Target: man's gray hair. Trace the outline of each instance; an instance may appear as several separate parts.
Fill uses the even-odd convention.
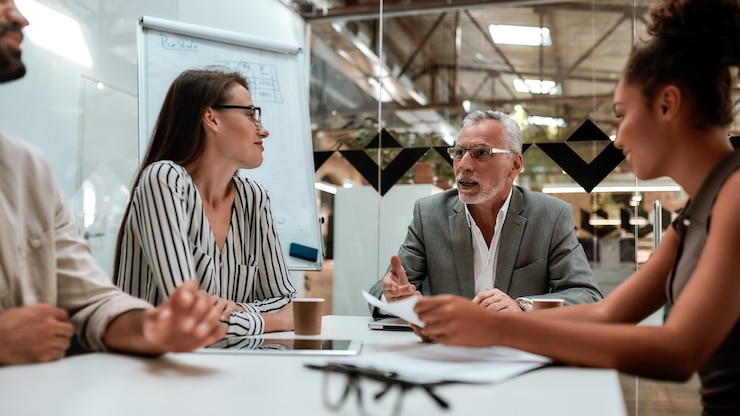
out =
[[[522,134],[521,129],[517,122],[503,112],[495,110],[489,110],[485,111],[479,110],[475,110],[467,115],[463,121],[463,128],[472,125],[477,124],[485,120],[493,120],[499,122],[503,128],[503,136],[507,149],[515,151],[520,154],[522,153]]]

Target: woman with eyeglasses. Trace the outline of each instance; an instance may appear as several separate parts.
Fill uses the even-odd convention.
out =
[[[157,305],[163,302],[184,281],[195,279],[212,297],[214,307],[222,311],[221,320],[228,323],[228,335],[239,336],[293,329],[291,300],[295,293],[278,239],[267,192],[256,182],[236,175],[238,170],[259,167],[263,161],[263,141],[270,134],[260,121],[260,108],[254,105],[247,80],[239,73],[211,67],[205,69],[184,71],[174,81],[167,92],[145,156],[133,183],[130,200],[119,231],[113,279],[122,290]]]
[[[448,344],[475,346],[502,345],[538,353],[572,365],[613,368],[640,376],[671,380],[686,380],[698,371],[704,415],[740,415],[740,214],[740,150],[734,150],[728,137],[733,118],[733,91],[737,92],[737,70],[740,65],[740,0],[665,0],[651,7],[648,33],[654,37],[633,49],[614,95],[614,111],[621,124],[614,144],[621,149],[638,178],[649,179],[668,176],[681,185],[690,198],[648,261],[601,302],[519,314],[493,314],[460,298],[442,297],[420,299],[414,308],[425,325],[422,332],[433,340]],[[667,304],[673,305],[663,326],[639,326],[635,325]]]

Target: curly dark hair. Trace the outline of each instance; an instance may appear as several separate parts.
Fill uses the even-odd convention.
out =
[[[733,83],[731,67],[740,67],[740,0],[664,0],[650,7],[651,22],[646,31],[653,37],[634,48],[625,67],[624,80],[628,83],[641,85],[643,94],[650,105],[659,88],[668,84],[676,85],[693,106],[693,123],[696,128],[705,128],[711,126],[727,126],[733,122],[731,92]]]

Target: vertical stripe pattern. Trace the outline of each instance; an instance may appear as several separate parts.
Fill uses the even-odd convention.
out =
[[[229,229],[224,246],[219,250],[210,227],[199,193],[190,176],[184,168],[170,161],[159,161],[146,167],[132,196],[131,208],[124,226],[118,274],[118,286],[124,291],[157,305],[163,302],[185,279],[198,279],[201,290],[238,303],[248,312],[235,312],[229,318],[229,335],[251,335],[264,333],[264,322],[259,313],[276,311],[289,303],[295,293],[279,242],[266,190],[257,183],[245,178],[233,177],[236,193]]]

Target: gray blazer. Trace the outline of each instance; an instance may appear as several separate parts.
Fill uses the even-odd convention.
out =
[[[509,208],[502,228],[494,286],[514,298],[522,296],[543,298],[552,297],[564,299],[566,304],[589,303],[602,298],[584,251],[575,234],[575,224],[570,204],[548,195],[514,186]],[[456,188],[416,201],[412,220],[405,241],[399,250],[399,256],[410,281],[419,291],[426,280],[428,285],[425,294],[455,294],[472,299],[475,295],[472,239],[463,204],[459,199]],[[380,299],[383,285],[379,280],[369,291]],[[374,307],[370,307],[374,317],[382,317]]]

